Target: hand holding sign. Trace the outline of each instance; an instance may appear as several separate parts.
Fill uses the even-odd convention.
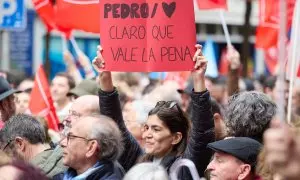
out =
[[[101,45],[97,46],[97,55],[94,59],[92,63],[94,68],[95,68],[95,70],[99,73],[104,69],[105,63],[104,59],[102,55],[103,50],[101,46],[99,46]]]
[[[194,88],[195,92],[202,92],[206,90],[205,83],[205,73],[207,68],[207,64],[208,62],[204,56],[203,57],[202,50],[202,46],[197,44],[196,46],[195,46],[197,50],[193,58],[193,61],[195,61],[194,69],[195,69],[192,73],[193,80],[194,84]]]
[[[104,59],[102,55],[103,50],[101,46],[98,46],[97,49],[97,55],[94,59],[92,63],[94,68],[99,74],[99,85],[101,90],[107,92],[112,92],[114,88],[113,85],[111,74],[111,72],[109,71],[101,71],[104,69],[105,65],[105,63]]]
[[[181,1],[183,0],[145,0],[142,2],[139,0],[117,0],[113,1],[105,0],[100,0],[101,15],[100,20],[101,25],[100,30],[102,46],[107,50],[102,54],[106,61],[105,70],[116,71],[189,71],[193,69],[192,55],[195,53],[194,46],[196,42],[195,33],[196,35],[195,26],[193,0]]]

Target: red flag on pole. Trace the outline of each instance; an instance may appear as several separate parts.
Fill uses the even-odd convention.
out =
[[[278,72],[277,68],[278,66],[278,54],[277,47],[275,46],[270,48],[269,48],[265,50],[265,63],[271,75],[276,75]]]
[[[197,2],[199,9],[226,9],[227,11],[227,0],[197,0]]]
[[[54,108],[52,97],[51,97],[49,85],[42,65],[41,65],[38,70],[35,77],[34,86],[32,90],[29,104],[29,108],[32,114],[35,115],[43,117],[47,120],[48,125],[49,129],[54,129],[52,130],[58,131],[58,126],[59,122],[58,118],[56,114],[55,107]]]
[[[48,31],[50,31],[56,28],[55,19],[55,12],[53,6],[49,0],[32,0],[37,13],[42,20],[46,26]]]
[[[228,68],[230,63],[229,62],[227,56],[227,48],[226,48],[222,50],[220,61],[219,72],[220,74],[225,76],[226,75],[228,74]]]
[[[82,30],[87,32],[98,33],[100,32],[100,13],[99,0],[56,0],[56,8],[57,12],[56,17],[56,24],[62,28],[66,28]]]
[[[260,20],[259,24],[257,28],[256,37],[256,47],[265,49],[270,48],[274,46],[277,46],[278,39],[279,25],[279,0],[260,0]],[[293,14],[294,4],[295,6],[295,0],[287,0],[287,27],[289,28],[291,25]]]

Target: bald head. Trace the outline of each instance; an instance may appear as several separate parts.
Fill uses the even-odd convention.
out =
[[[77,112],[83,116],[94,114],[100,114],[99,97],[94,95],[85,95],[76,99],[73,103],[70,109]]]
[[[77,121],[78,117],[86,116],[91,115],[100,115],[99,97],[94,95],[85,95],[78,98],[73,102],[71,107],[69,111],[69,115],[68,118],[65,119],[66,122],[71,125]]]

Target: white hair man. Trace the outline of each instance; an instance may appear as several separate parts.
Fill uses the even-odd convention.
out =
[[[63,163],[70,168],[65,172],[54,177],[54,179],[98,179],[112,179],[117,180],[122,178],[115,170],[114,162],[117,160],[121,153],[123,148],[121,134],[116,124],[108,117],[100,115],[95,115],[93,116],[86,116],[80,117],[76,123],[71,125],[72,126],[66,137],[60,143],[63,149]]]

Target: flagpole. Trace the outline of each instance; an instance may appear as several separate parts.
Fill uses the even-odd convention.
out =
[[[75,38],[72,36],[70,39],[70,41],[77,55],[78,56],[79,56],[81,51],[77,43],[76,42]]]
[[[51,70],[50,55],[50,47],[51,35],[50,31],[48,31],[46,32],[45,41],[46,45],[45,50],[46,51],[45,55],[46,57],[44,66],[46,75],[49,80],[50,78]]]
[[[63,34],[61,34],[62,42],[62,46],[63,52],[67,51],[68,50],[67,46],[68,48],[66,36]]]
[[[296,76],[296,69],[298,69],[299,65],[298,61],[299,55],[297,47],[300,47],[300,37],[298,32],[300,31],[300,0],[297,0],[295,6],[294,10],[292,27],[291,40],[291,45],[290,43],[291,51],[291,56],[289,56],[289,62],[293,65],[289,66],[291,68],[291,72],[289,75],[290,78],[289,91],[288,103],[287,118],[288,123],[291,123],[292,109],[292,96],[294,87],[294,83]]]
[[[229,33],[227,23],[226,23],[223,10],[220,10],[219,13],[222,25],[224,31],[225,37],[227,43],[227,47],[229,47],[233,44],[231,42]]]
[[[280,121],[285,122],[285,96],[284,88],[285,80],[285,67],[285,60],[286,54],[285,56],[286,48],[286,33],[287,35],[286,27],[287,23],[286,22],[286,17],[287,11],[286,0],[280,0],[279,3],[279,29],[279,47],[278,52],[279,50],[279,67],[281,67],[279,70],[278,82],[276,82],[280,85],[278,86],[279,90],[279,95],[277,105],[278,107],[277,116]]]

